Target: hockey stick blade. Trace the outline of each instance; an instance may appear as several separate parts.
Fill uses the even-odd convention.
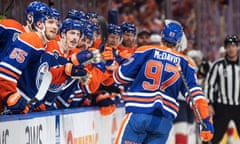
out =
[[[34,98],[31,99],[28,104],[31,105],[36,102],[39,101],[43,100],[46,94],[51,83],[52,77],[51,72],[46,72],[43,74],[43,78],[37,93]]]

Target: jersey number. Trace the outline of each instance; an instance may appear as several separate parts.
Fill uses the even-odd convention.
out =
[[[12,59],[17,59],[15,60],[19,63],[23,63],[25,59],[25,58],[27,55],[27,53],[23,50],[18,48],[14,48],[10,55],[11,60]]]
[[[145,74],[146,78],[153,80],[151,81],[153,82],[145,81],[143,83],[143,88],[147,90],[154,91],[160,88],[160,90],[164,91],[166,88],[170,86],[174,83],[179,79],[180,75],[178,71],[177,67],[170,64],[166,64],[166,65],[164,68],[162,63],[158,61],[156,61],[150,60],[146,65]],[[161,81],[162,73],[165,72],[163,73],[168,72],[173,74],[166,80],[162,82]]]

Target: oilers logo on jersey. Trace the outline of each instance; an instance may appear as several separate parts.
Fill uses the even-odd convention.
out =
[[[39,67],[37,73],[36,82],[36,86],[39,90],[40,85],[41,86],[43,79],[43,75],[47,72],[49,72],[49,64],[47,62],[43,62]]]

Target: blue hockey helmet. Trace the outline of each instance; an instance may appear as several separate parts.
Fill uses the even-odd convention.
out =
[[[134,34],[135,36],[136,32],[136,28],[134,24],[127,22],[125,22],[121,24],[121,29],[123,33],[126,32],[130,32]]]
[[[60,16],[61,16],[58,10],[54,8],[51,8],[50,18],[54,18],[55,19],[60,20]]]
[[[88,19],[97,18],[98,17],[98,13],[96,12],[87,12],[86,15],[87,20]]]
[[[84,37],[88,39],[93,40],[94,36],[93,37],[94,33],[93,35],[94,32],[91,28],[87,27],[85,27],[83,31],[84,35]]]
[[[33,12],[33,23],[36,24],[36,22],[40,21],[43,22],[48,18],[51,17],[51,10],[52,12],[51,8],[50,8],[46,5],[38,5]]]
[[[98,32],[99,30],[99,26],[95,23],[91,21],[87,20],[85,23],[85,27],[87,27],[91,29],[92,29],[93,32]]]
[[[25,16],[26,18],[28,14],[32,15],[33,17],[33,14],[37,7],[39,7],[43,5],[47,6],[48,5],[44,3],[39,1],[34,1],[30,3],[29,4],[26,9],[25,12]]]
[[[72,9],[68,11],[66,18],[76,19],[77,20],[86,19],[86,16],[84,12],[79,10],[73,9]]]
[[[179,43],[180,42],[183,35],[183,29],[181,25],[177,23],[173,22],[166,24],[163,29],[162,32],[162,40],[164,40],[170,43],[175,44]]]
[[[120,26],[113,24],[109,24],[108,27],[108,34],[115,34],[121,36],[122,36],[122,31]]]
[[[70,19],[72,18],[68,18],[64,20],[63,20],[62,24],[61,24],[59,32],[61,33],[59,34],[64,33],[65,33],[69,30],[79,30],[82,34],[83,30],[83,26],[84,26],[82,22],[78,20]]]

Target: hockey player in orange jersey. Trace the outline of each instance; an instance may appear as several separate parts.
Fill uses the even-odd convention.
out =
[[[118,47],[119,54],[122,58],[126,58],[130,56],[135,52],[136,46],[135,42],[136,36],[136,29],[135,25],[128,22],[125,22],[121,24],[122,36],[122,42]]]

